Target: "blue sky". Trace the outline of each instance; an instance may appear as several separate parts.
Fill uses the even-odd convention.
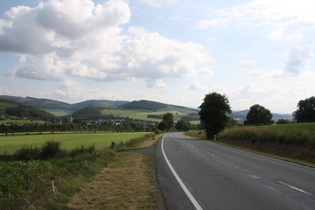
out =
[[[259,104],[276,113],[292,113],[296,108],[298,102],[315,95],[315,59],[314,55],[315,35],[315,2],[311,0],[290,1],[278,0],[235,0],[223,1],[201,0],[84,0],[0,0],[0,95],[28,96],[53,99],[71,103],[92,99],[123,100],[139,100],[143,99],[196,108],[201,104],[205,95],[211,92],[217,92],[228,96],[232,110],[244,110],[255,104]]]

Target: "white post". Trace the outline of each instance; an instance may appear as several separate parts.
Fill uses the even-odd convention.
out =
[[[214,140],[216,143],[216,135],[214,135]]]
[[[55,191],[54,180],[50,180],[52,181],[52,189],[55,196]]]

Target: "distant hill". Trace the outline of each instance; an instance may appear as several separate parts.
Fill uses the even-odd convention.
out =
[[[101,106],[115,108],[121,106],[121,105],[129,103],[129,101],[120,101],[102,100],[89,100],[82,102],[73,104],[72,106],[76,108],[74,109],[77,110],[85,108],[89,106]]]
[[[0,99],[5,99],[43,110],[53,113],[56,116],[61,116],[70,115],[75,112],[77,112],[74,114],[84,118],[84,115],[88,113],[92,116],[97,114],[99,117],[112,115],[122,117],[128,117],[136,119],[150,119],[150,115],[154,119],[160,118],[164,113],[169,112],[173,113],[176,119],[184,119],[197,121],[199,120],[198,109],[189,108],[182,106],[173,105],[152,101],[147,100],[131,101],[133,102],[125,101],[97,100],[89,100],[73,104],[63,102],[49,99],[41,99],[30,97],[21,97],[0,95]],[[249,110],[242,110],[240,111],[233,111],[229,116],[236,119],[240,122],[244,121]],[[291,114],[281,114],[273,113],[273,120],[284,119],[292,120],[293,118]],[[2,107],[15,106],[11,104],[9,105],[3,102],[0,106],[0,112]],[[99,107],[94,110],[92,108],[84,109],[88,107]]]
[[[138,101],[133,101],[129,103],[124,104],[119,106],[118,108],[123,109],[141,110],[158,111],[156,110],[167,108],[168,106],[168,105],[163,103],[151,101],[145,100],[142,100]]]
[[[88,100],[83,102],[72,104],[67,103],[55,100],[47,99],[41,99],[30,97],[20,97],[14,96],[0,95],[0,99],[5,99],[19,103],[36,108],[44,110],[64,110],[72,112],[82,109],[89,106],[98,106],[113,107],[117,107],[121,105],[130,102],[128,101],[121,101],[99,100]]]
[[[34,120],[55,121],[56,117],[50,113],[30,106],[27,106],[23,104],[13,101],[11,101],[7,99],[0,99],[0,113],[1,119],[5,119],[13,117],[17,117],[23,119]]]

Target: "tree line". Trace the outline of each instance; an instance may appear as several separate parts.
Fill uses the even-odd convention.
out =
[[[231,106],[230,108],[228,97],[215,92],[213,92],[208,94],[204,97],[203,102],[200,106],[199,117],[200,115],[201,126],[205,129],[207,134],[207,138],[211,139],[226,127],[232,120],[226,115],[231,113]],[[272,119],[272,115],[269,109],[268,109],[258,104],[254,104],[256,105],[251,106],[249,111],[243,124],[247,126],[252,125],[266,125],[274,123]],[[315,97],[311,97],[304,100],[301,100],[298,102],[297,109],[293,114],[294,119],[296,123],[309,122],[315,122]],[[278,122],[281,123],[287,123],[286,119]]]

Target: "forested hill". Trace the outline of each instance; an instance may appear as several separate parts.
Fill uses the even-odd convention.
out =
[[[0,115],[1,119],[4,119],[13,117],[17,117],[22,119],[35,120],[51,121],[51,122],[56,120],[56,117],[52,114],[48,112],[32,107],[28,106],[12,101],[5,99],[0,99]]]
[[[120,106],[120,105],[128,103],[128,101],[121,101],[99,100],[89,100],[73,104],[71,104],[59,101],[48,99],[41,99],[30,97],[18,97],[14,96],[0,95],[0,99],[6,99],[8,100],[17,102],[22,104],[40,109],[47,110],[67,110],[72,112],[85,108],[89,106],[102,106],[114,108]]]
[[[86,101],[74,104],[73,105],[73,106],[75,109],[76,110],[82,109],[91,106],[102,106],[106,107],[115,108],[127,103],[129,103],[129,101],[120,101],[102,100],[88,100]]]
[[[123,109],[143,110],[156,111],[160,109],[163,109],[168,107],[168,105],[163,103],[150,101],[146,100],[142,100],[138,101],[133,101],[129,103],[124,104],[118,107],[118,108]]]

